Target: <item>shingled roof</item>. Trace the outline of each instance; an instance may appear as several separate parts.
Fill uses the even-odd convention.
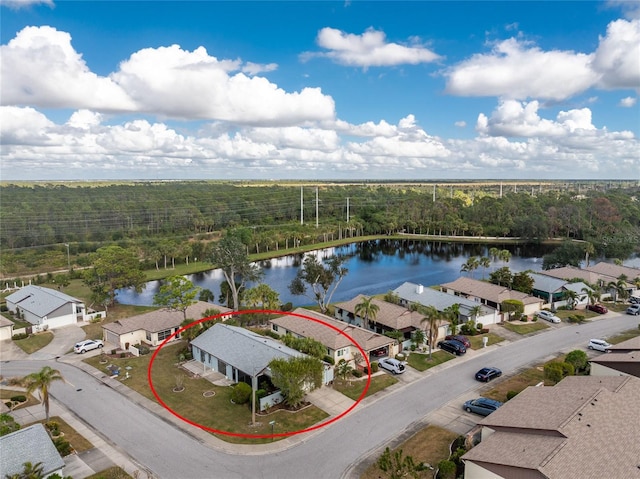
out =
[[[637,439],[640,428],[640,419],[634,412],[638,407],[640,399],[640,379],[632,377],[584,377],[572,376],[564,379],[554,387],[528,388],[479,423],[494,432],[483,436],[483,441],[464,455],[463,460],[472,462],[503,477],[535,477],[553,479],[598,479],[604,477],[639,477],[640,443]]]
[[[6,297],[6,301],[17,305],[23,310],[41,318],[46,316],[68,303],[84,303],[78,299],[56,290],[33,285],[28,285],[13,293]]]
[[[42,424],[37,423],[1,437],[0,438],[0,475],[9,477],[23,472],[25,462],[38,463],[42,463],[42,471],[45,477],[64,468],[65,464],[48,434]]]
[[[526,294],[518,291],[509,289],[503,286],[496,285],[485,281],[481,281],[465,277],[460,277],[454,281],[440,285],[444,288],[459,292],[471,296],[477,297],[499,304],[506,300],[521,300],[525,305],[529,304],[542,303],[541,299]]]
[[[366,352],[379,349],[395,342],[394,339],[369,331],[363,328],[348,324],[319,313],[301,308],[297,308],[293,313],[311,317],[323,322],[317,322],[297,316],[288,315],[272,319],[271,323],[284,328],[298,335],[314,339],[334,351],[343,348],[348,347],[353,344],[345,335],[350,337]]]
[[[370,322],[374,322],[386,326],[391,329],[401,331],[412,329],[424,329],[424,325],[421,322],[424,316],[418,312],[412,311],[402,306],[373,298],[371,303],[376,305],[379,309],[374,318],[369,318]],[[348,301],[336,304],[335,307],[342,309],[357,316],[355,312],[356,306],[361,303],[363,299],[368,298],[361,294]]]

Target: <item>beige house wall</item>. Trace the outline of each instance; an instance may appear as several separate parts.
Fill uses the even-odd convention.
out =
[[[464,479],[503,479],[502,477],[474,463],[469,461],[465,461],[465,472]]]
[[[591,363],[590,376],[629,376],[629,374],[610,368],[600,364],[595,363]]]
[[[10,327],[1,327],[0,330],[0,341],[7,340],[11,340],[12,336],[12,327],[8,326]]]

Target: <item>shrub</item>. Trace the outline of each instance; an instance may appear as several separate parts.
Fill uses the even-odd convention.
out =
[[[457,468],[456,464],[452,461],[448,460],[443,460],[438,463],[438,478],[447,479],[451,479],[455,478]]]
[[[12,336],[12,339],[15,340],[20,340],[28,338],[29,335],[26,333],[20,333]]]
[[[291,311],[293,310],[293,306],[292,302],[287,302],[281,306],[281,310],[285,312]]]
[[[120,358],[126,358],[126,354],[125,352],[121,352],[120,354]]]
[[[373,362],[372,364],[371,362],[371,372],[374,373],[378,372],[379,370],[379,364],[377,362]]]
[[[538,320],[538,318],[535,314],[532,318],[532,322],[537,322]]]
[[[561,362],[555,361],[556,362],[547,363],[544,367],[544,372],[545,378],[556,383],[563,379],[564,377],[575,374],[575,371],[573,365],[565,362]]]
[[[567,354],[565,358],[565,362],[571,364],[574,368],[576,372],[581,371],[586,369],[588,362],[588,356],[584,351],[580,350],[574,350]]]
[[[412,344],[410,348],[412,350],[410,351],[415,351],[416,349],[416,345],[414,344]]]
[[[483,328],[483,323],[478,322],[476,325],[476,329],[478,330],[482,330]]]
[[[324,355],[323,361],[328,363],[332,365],[335,365],[335,361],[334,358],[328,355],[326,355],[325,357]]]
[[[507,401],[511,400],[514,397],[519,393],[516,391],[511,390],[507,392],[506,397]]]
[[[4,304],[0,305],[0,312],[6,312],[8,311],[8,307],[3,303]]]
[[[264,333],[264,335],[268,336],[274,339],[280,339],[280,335],[277,333],[271,330],[265,330]]]
[[[232,399],[235,404],[244,404],[248,402],[251,396],[252,392],[252,387],[242,381],[234,386],[232,395]]]
[[[24,395],[16,395],[11,397],[11,401],[15,402],[19,402],[21,403],[27,401],[27,397]]]
[[[404,361],[406,359],[406,355],[402,353],[398,353],[397,355],[396,353],[395,359],[396,359],[400,361]]]
[[[361,378],[363,376],[363,372],[357,369],[355,369],[351,371],[353,376],[355,376],[357,378]]]
[[[116,355],[117,353],[117,349],[112,349],[111,352],[112,355]]]
[[[12,432],[14,432],[20,429],[20,426],[11,415],[4,413],[0,415],[0,436],[3,436]]]
[[[70,443],[65,439],[63,438],[57,438],[53,440],[53,442],[60,455],[64,457],[70,454],[71,454],[72,450]]]
[[[47,429],[51,432],[53,436],[57,436],[60,434],[59,425],[56,421],[50,421],[45,424],[45,425]]]

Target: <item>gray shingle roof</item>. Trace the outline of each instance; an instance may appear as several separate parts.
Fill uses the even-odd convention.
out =
[[[456,304],[460,304],[460,313],[469,317],[469,312],[473,307],[481,306],[483,315],[491,314],[496,310],[483,305],[478,302],[450,294],[410,282],[405,282],[393,291],[396,294],[401,298],[412,303],[418,303],[424,306],[433,306],[439,311],[443,311],[447,308]]]
[[[547,275],[533,273],[527,273],[534,281],[533,288],[536,290],[550,293],[554,293],[562,290],[566,283],[567,285],[567,280],[555,278]]]
[[[278,358],[287,359],[294,357],[304,357],[305,355],[274,340],[243,328],[217,323],[192,341],[192,345],[207,352],[238,369],[248,374],[257,374],[266,369],[271,360]]]
[[[630,282],[631,281],[636,278],[640,278],[640,268],[634,268],[603,262],[601,262],[589,267],[583,268],[585,269],[599,274],[608,276],[612,278],[617,278],[624,274]]]
[[[42,424],[38,423],[11,433],[4,436],[0,437],[0,477],[10,476],[23,471],[23,464],[30,461],[33,464],[42,463],[43,471],[45,476],[61,469],[65,466],[64,462]]]
[[[591,284],[596,284],[601,277],[600,274],[584,269],[577,268],[572,266],[568,266],[564,267],[548,270],[540,271],[539,274],[550,276],[557,278],[568,280],[579,278]]]
[[[542,303],[544,300],[514,290],[510,290],[506,287],[465,277],[461,277],[452,282],[442,284],[442,287],[448,289],[472,296],[477,297],[499,304],[508,299],[522,301],[525,305],[529,304]]]
[[[6,297],[6,301],[17,305],[21,308],[41,318],[58,309],[68,303],[83,303],[82,301],[66,294],[52,289],[33,285],[28,285]]]
[[[417,312],[409,310],[405,307],[373,298],[371,303],[378,306],[379,310],[376,314],[375,318],[370,318],[370,322],[381,324],[395,330],[418,329],[424,329],[424,325],[421,322],[424,316]],[[335,307],[340,308],[355,315],[355,308],[366,296],[361,294],[348,301],[336,304]]]

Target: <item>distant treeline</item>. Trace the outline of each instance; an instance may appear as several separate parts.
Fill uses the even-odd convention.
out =
[[[596,254],[608,257],[627,258],[640,243],[640,188],[636,182],[532,182],[503,185],[499,182],[441,183],[385,183],[279,184],[196,181],[178,182],[148,182],[83,186],[79,184],[6,184],[1,187],[0,218],[0,246],[4,252],[50,245],[64,246],[70,244],[78,252],[117,242],[156,242],[162,238],[177,241],[210,239],[215,233],[232,228],[245,228],[248,232],[242,237],[252,252],[271,250],[309,241],[336,239],[364,235],[406,233],[477,236],[521,237],[534,242],[552,238],[580,239],[593,243]]]

